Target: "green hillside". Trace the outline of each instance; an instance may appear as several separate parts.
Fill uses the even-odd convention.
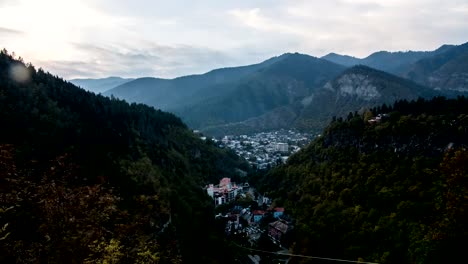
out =
[[[362,115],[351,114],[345,119],[336,119],[325,129],[324,133],[306,148],[291,157],[286,164],[273,170],[251,183],[261,185],[260,191],[275,199],[275,206],[284,206],[295,220],[294,243],[290,246],[294,253],[307,255],[382,263],[456,263],[463,259],[468,239],[468,229],[466,224],[468,219],[468,152],[466,148],[468,141],[468,101],[465,97],[449,100],[439,97],[431,100],[399,101],[390,107],[385,105],[370,109]],[[301,263],[297,258],[290,263]]]
[[[0,263],[44,262],[49,263],[177,263],[182,260],[189,263],[204,263],[214,261],[230,261],[229,252],[215,229],[212,203],[201,187],[222,177],[238,177],[235,173],[236,169],[247,170],[247,165],[234,154],[199,139],[176,116],[139,104],[132,104],[87,92],[57,77],[15,59],[4,50],[0,54],[0,154],[0,239]]]
[[[209,133],[230,123],[240,122],[252,118],[259,117],[275,109],[293,105],[309,95],[322,86],[329,80],[340,74],[345,69],[342,66],[309,56],[300,54],[290,54],[281,60],[264,69],[259,71],[238,83],[231,93],[211,99],[176,112],[179,115],[186,121],[188,125],[199,128]],[[253,127],[250,132],[261,127]]]
[[[237,67],[216,69],[204,74],[183,76],[178,78],[172,79],[150,78],[152,77],[139,78],[116,87],[103,94],[108,96],[112,95],[118,98],[127,100],[129,102],[145,103],[158,109],[169,110],[178,110],[181,104],[186,105],[195,103],[220,94],[227,94],[235,83],[241,79],[263,68],[267,67],[273,63],[283,58],[283,56],[278,57],[274,57],[261,63],[252,65]]]
[[[254,65],[214,70],[205,74],[181,77],[172,80],[152,78],[140,78],[117,87],[105,93],[132,102],[139,102],[172,112],[179,116],[191,127],[208,131],[210,127],[223,125],[235,122],[239,122],[265,114],[276,108],[289,105],[303,98],[339,74],[346,67],[306,55],[288,53]]]
[[[468,91],[468,43],[466,43],[461,45],[448,48],[436,55],[417,61],[401,75],[414,81],[433,88],[441,90],[452,90],[464,92]]]
[[[437,92],[402,78],[377,70],[364,66],[354,66],[344,72],[339,76],[325,85],[322,89],[318,90],[309,100],[303,100],[303,109],[295,122],[295,126],[304,130],[308,130],[319,131],[324,128],[333,117],[344,117],[350,112],[360,111],[365,108],[376,106],[382,104],[391,104],[397,100],[405,99],[410,100],[420,97],[424,97],[429,98],[438,94]]]
[[[313,91],[308,95],[293,103],[273,110],[260,116],[241,122],[207,128],[205,132],[215,135],[245,133],[252,131],[264,131],[277,129],[283,127],[292,127],[304,131],[318,133],[335,117],[345,117],[351,112],[359,112],[366,108],[373,107],[382,104],[391,104],[397,100],[406,99],[411,100],[419,97],[430,98],[436,95],[455,95],[442,91],[436,91],[413,82],[387,73],[360,65],[345,70],[320,88]]]

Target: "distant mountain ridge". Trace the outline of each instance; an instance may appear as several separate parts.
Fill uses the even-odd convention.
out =
[[[395,52],[381,51],[375,52],[362,59],[346,55],[342,55],[334,53],[330,53],[320,58],[339,64],[346,66],[365,65],[376,69],[385,71],[399,75],[410,65],[422,59],[444,52],[456,46],[452,45],[444,45],[433,51],[417,51]]]
[[[433,88],[435,89],[448,90],[452,90],[464,92],[468,92],[468,43],[451,47],[431,57],[420,60],[412,65],[407,71],[402,74],[402,76]]]
[[[104,95],[112,95],[133,102],[141,102],[165,110],[177,108],[178,105],[205,99],[205,97],[213,96],[219,92],[230,88],[230,83],[238,80],[281,59],[282,55],[278,57],[274,57],[261,63],[245,66],[216,69],[204,74],[184,76],[172,79],[150,78],[140,78],[116,87],[108,91]]]
[[[135,80],[132,78],[125,78],[110,76],[112,77],[103,78],[91,79],[93,78],[81,79],[72,79],[68,81],[70,82],[77,86],[89,91],[96,93],[96,94],[103,93],[106,91],[116,87],[130,81]]]
[[[360,63],[362,59],[357,58],[352,56],[347,55],[343,55],[335,53],[333,53],[333,52],[321,57],[323,59],[348,67],[360,64]]]
[[[222,125],[234,122],[238,122],[259,116],[267,113],[279,107],[283,107],[299,101],[323,85],[331,78],[335,77],[345,69],[344,67],[330,62],[306,55],[296,53],[283,55],[283,59],[278,61],[266,68],[260,70],[234,84],[230,92],[209,99],[201,103],[174,111],[178,115],[182,116],[185,122],[192,126],[204,128],[213,126]]]
[[[141,78],[128,82],[108,91],[104,95],[111,95],[133,102],[144,103],[174,113],[179,116],[191,127],[212,135],[248,133],[285,128],[295,128],[307,131],[320,131],[329,119],[334,116],[340,116],[375,104],[390,103],[394,100],[407,99],[411,100],[420,96],[429,97],[437,95],[452,96],[468,90],[468,54],[466,50],[468,44],[461,45],[444,45],[434,51],[376,52],[362,59],[331,53],[321,58],[295,53],[286,53],[257,64],[239,67],[217,69],[204,74],[186,76],[173,79]],[[341,80],[335,79],[341,75]]]
[[[309,102],[305,103],[302,111],[296,122],[296,126],[306,129],[320,130],[324,125],[330,121],[333,116],[342,117],[346,115],[350,112],[361,111],[367,108],[382,104],[391,104],[396,101],[404,99],[409,100],[414,100],[420,97],[425,98],[429,98],[441,94],[432,89],[422,86],[406,79],[401,78],[383,71],[360,65],[348,69],[339,76],[325,85],[318,92],[313,95]]]
[[[209,134],[219,135],[226,134],[230,132],[235,134],[244,133],[248,131],[257,131],[278,129],[282,127],[293,127],[305,131],[312,131],[319,132],[334,117],[346,116],[350,112],[358,111],[385,103],[390,104],[397,100],[405,99],[412,100],[419,97],[428,98],[441,94],[441,91],[436,91],[427,87],[422,86],[411,81],[394,75],[365,66],[359,65],[347,69],[333,79],[324,84],[321,88],[317,89],[308,96],[292,104],[275,109],[261,116],[241,122],[206,128]]]

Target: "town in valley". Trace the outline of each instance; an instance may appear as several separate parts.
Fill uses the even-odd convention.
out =
[[[242,157],[249,162],[250,165],[257,169],[262,170],[267,169],[286,162],[289,156],[297,152],[311,141],[316,135],[302,133],[295,130],[289,130],[281,129],[281,130],[266,132],[255,133],[250,135],[226,135],[222,137],[210,139],[219,145],[219,147],[232,149],[236,154]],[[202,139],[207,140],[207,137],[201,136]]]

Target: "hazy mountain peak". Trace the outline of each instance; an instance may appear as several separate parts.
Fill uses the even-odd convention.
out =
[[[405,77],[422,84],[436,89],[445,90],[468,91],[468,42],[463,44],[455,46],[451,45],[444,45],[435,51],[434,55],[420,60],[415,63],[406,71],[402,75]]]
[[[343,55],[335,53],[330,53],[320,58],[345,66],[352,66],[358,64],[359,64],[361,59],[347,55]]]
[[[433,51],[400,51],[392,52],[383,50],[375,52],[362,59],[353,57],[351,56],[334,53],[330,53],[322,57],[323,59],[349,67],[360,64],[395,74],[401,75],[409,69],[411,65],[422,59],[430,57],[449,50],[455,46],[452,45],[444,45]]]
[[[109,76],[111,77],[93,79],[93,78],[72,79],[68,81],[86,90],[96,93],[104,93],[104,92],[120,85],[128,82],[133,80],[135,79],[129,78],[123,78],[115,76]]]
[[[452,48],[457,46],[455,45],[445,44],[439,47],[439,48],[434,51],[438,53],[439,53],[447,51]]]

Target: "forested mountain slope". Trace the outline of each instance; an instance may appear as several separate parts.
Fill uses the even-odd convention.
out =
[[[451,90],[467,92],[468,90],[468,43],[466,43],[461,45],[448,48],[445,51],[418,61],[412,65],[410,68],[403,72],[402,76],[403,76],[417,82],[435,89],[444,90]]]
[[[294,243],[291,247],[294,253],[299,254],[383,263],[456,263],[465,258],[465,250],[468,245],[468,150],[468,100],[462,97],[450,100],[439,97],[428,101],[421,99],[412,102],[398,101],[391,107],[385,106],[373,108],[361,115],[350,115],[346,120],[338,119],[330,123],[324,133],[306,148],[291,157],[286,164],[275,169],[256,181],[263,187],[259,190],[276,199],[276,206],[284,206],[295,219]]]
[[[434,51],[400,51],[396,52],[382,51],[375,52],[364,58],[358,58],[346,55],[342,55],[334,53],[328,54],[320,58],[349,67],[357,65],[363,65],[394,74],[399,75],[403,73],[415,63],[422,59],[428,58],[444,52],[455,46],[453,45],[443,45]]]
[[[395,100],[418,98],[422,94],[452,96],[467,91],[466,43],[461,45],[444,45],[433,51],[421,52],[417,51],[397,52],[380,51],[361,59],[332,53],[319,59],[311,56],[295,53],[288,53],[270,59],[261,63],[247,66],[213,70],[205,74],[188,76],[173,79],[141,78],[124,84],[105,93],[132,102],[144,103],[177,114],[189,126],[215,136],[226,134],[250,133],[292,127],[314,132],[323,128],[332,116],[340,116],[350,111],[355,111],[362,107],[385,103],[391,103]],[[363,86],[360,82],[371,83],[376,88],[387,92],[382,97],[363,100],[354,96],[343,97],[321,89],[327,82],[332,83],[350,65],[352,70],[369,71],[369,76],[358,74],[363,78],[354,78],[345,85]],[[397,80],[392,74],[405,78]],[[429,87],[436,91],[430,92],[425,87]],[[415,82],[419,84],[416,90]],[[329,85],[325,88],[335,88]],[[373,72],[370,68],[378,70]]]
[[[207,131],[212,127],[221,126],[234,122],[239,122],[265,114],[276,108],[289,105],[303,98],[343,71],[345,67],[307,55],[287,53],[280,56],[272,58],[261,63],[247,66],[213,70],[205,74],[180,77],[175,79],[140,78],[122,85],[106,92],[105,95],[112,95],[130,102],[139,102],[172,112],[181,117],[190,127]]]
[[[207,133],[218,135],[233,133],[244,133],[257,130],[262,131],[276,129],[283,127],[290,127],[305,131],[319,133],[330,122],[333,117],[346,117],[349,112],[353,112],[385,103],[390,105],[397,100],[406,99],[411,100],[419,97],[430,98],[436,95],[446,95],[450,94],[443,91],[436,91],[382,71],[359,65],[347,69],[321,87],[313,90],[310,94],[291,104],[277,108],[261,116],[249,119],[242,122],[207,128]]]
[[[145,103],[158,109],[169,110],[177,109],[182,105],[192,104],[219,95],[223,95],[230,92],[234,84],[241,79],[263,68],[267,67],[277,61],[283,59],[284,56],[278,56],[260,63],[246,66],[216,69],[204,74],[194,75],[190,75],[172,79],[150,78],[152,77],[139,78],[116,87],[103,94],[110,96],[112,95],[118,98],[127,100],[129,102]]]
[[[362,111],[362,109],[384,104],[391,104],[396,101],[404,99],[411,100],[416,99],[419,97],[430,98],[440,93],[438,92],[405,79],[377,70],[364,66],[355,66],[348,69],[334,79],[330,81],[310,97],[306,98],[302,101],[303,108],[298,118],[295,122],[295,126],[302,129],[320,130],[326,126],[333,116],[340,117],[345,117],[349,112]]]
[[[345,68],[339,65],[307,55],[299,54],[284,54],[284,58],[263,69],[258,71],[239,81],[230,92],[193,105],[181,105],[180,110],[174,111],[185,120],[189,125],[209,132],[211,128],[235,122],[239,122],[265,114],[277,108],[287,106],[296,103],[312,93],[317,89],[324,85],[327,81],[335,77],[342,72]]]
[[[4,50],[0,54],[0,164],[0,236],[2,245],[0,249],[0,262],[92,263],[145,263],[158,262],[163,263],[229,261],[229,253],[213,228],[213,204],[200,186],[223,177],[237,177],[236,169],[247,170],[247,165],[231,152],[220,149],[198,138],[176,116],[139,104],[132,104],[87,92],[59,78],[15,59]]]

